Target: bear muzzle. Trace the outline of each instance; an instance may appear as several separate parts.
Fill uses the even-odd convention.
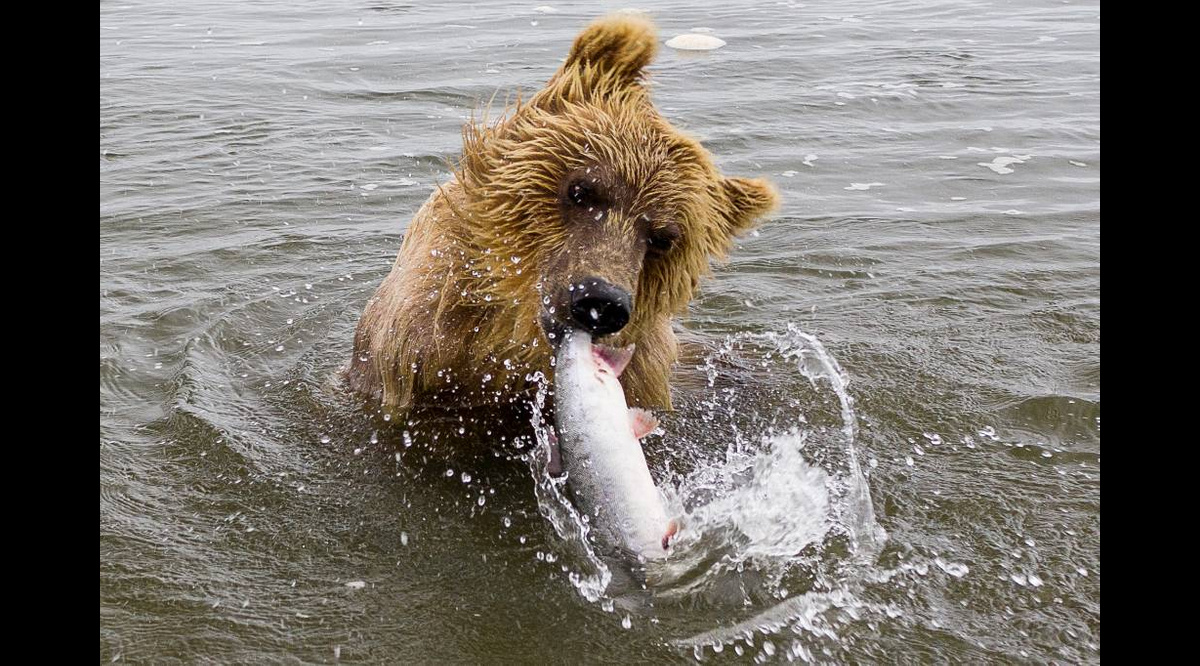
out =
[[[572,282],[560,289],[553,300],[555,307],[543,308],[539,321],[553,344],[559,342],[567,330],[571,328],[588,332],[596,339],[619,332],[627,325],[632,315],[633,296],[626,290],[599,277],[587,277]]]
[[[571,323],[576,327],[589,332],[596,338],[618,332],[629,322],[633,306],[631,294],[625,290],[599,278],[586,278],[570,286],[570,309]]]

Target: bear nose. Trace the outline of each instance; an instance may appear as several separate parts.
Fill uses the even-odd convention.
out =
[[[596,278],[586,278],[573,286],[571,294],[571,316],[574,323],[598,337],[619,331],[628,323],[632,308],[632,297],[628,292],[604,280]]]

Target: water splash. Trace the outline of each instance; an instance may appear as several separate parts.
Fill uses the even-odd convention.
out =
[[[734,588],[742,598],[725,599],[728,611],[721,626],[672,643],[702,653],[706,649],[755,650],[762,659],[771,658],[769,637],[785,629],[817,639],[836,641],[836,629],[845,618],[874,607],[856,595],[888,537],[876,521],[856,444],[857,419],[845,372],[816,337],[790,325],[783,333],[733,334],[699,366],[708,376],[709,393],[731,397],[707,399],[709,424],[736,417],[723,458],[705,461],[695,470],[678,479],[678,495],[687,512],[689,534],[667,564],[675,570],[658,594],[662,598],[693,599],[699,596],[718,603]],[[806,659],[806,642],[788,639],[782,648],[789,658]],[[732,390],[722,387],[722,378],[741,386]],[[757,378],[760,385],[747,392],[744,386]],[[756,646],[755,631],[762,635]]]
[[[794,361],[797,370],[817,389],[822,381],[827,383],[838,399],[841,419],[841,441],[825,448],[825,464],[840,482],[833,484],[832,520],[850,538],[852,551],[864,557],[870,557],[877,553],[887,535],[876,522],[867,484],[860,465],[856,444],[857,432],[857,419],[854,409],[854,402],[847,389],[848,379],[837,361],[816,337],[789,323],[786,335],[770,333],[747,336],[771,342],[784,358]]]

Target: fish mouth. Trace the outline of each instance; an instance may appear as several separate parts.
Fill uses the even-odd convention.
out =
[[[541,324],[553,351],[557,355],[569,338],[576,336],[584,336],[590,347],[592,361],[597,371],[609,374],[618,379],[629,364],[636,349],[636,344],[619,347],[596,342],[592,333],[586,330],[560,323],[543,310]]]
[[[564,323],[543,308],[538,321],[553,352],[557,354],[568,338],[574,336],[585,336],[591,345],[593,354],[598,364],[606,364],[613,374],[619,376],[628,364],[635,350],[635,344],[619,347],[596,342],[596,336],[590,331]]]
[[[635,345],[631,344],[624,347],[617,347],[600,344],[592,343],[592,352],[598,368],[603,367],[615,377],[620,377],[631,360],[636,349]]]

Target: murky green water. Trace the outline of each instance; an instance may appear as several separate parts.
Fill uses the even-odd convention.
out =
[[[589,554],[559,528],[552,500],[506,442],[482,458],[444,456],[447,440],[482,436],[445,419],[385,424],[359,412],[335,381],[362,306],[390,266],[406,225],[459,149],[461,124],[493,91],[534,90],[553,72],[580,26],[617,5],[475,3],[452,9],[376,0],[354,3],[102,2],[100,8],[100,659],[140,662],[635,662],[734,661],[902,662],[931,661],[1099,662],[1100,634],[1099,6],[1096,2],[882,1],[646,4],[664,39],[705,26],[729,44],[705,55],[663,50],[653,69],[656,102],[677,125],[703,140],[728,174],[769,175],[781,189],[785,204],[717,273],[680,327],[694,353],[677,369],[678,412],[663,417],[666,434],[646,445],[653,472],[703,528],[676,580],[654,594],[588,599]],[[867,476],[863,487],[848,470],[850,456]]]

